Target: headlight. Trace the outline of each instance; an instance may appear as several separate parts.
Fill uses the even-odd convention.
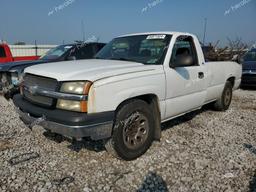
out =
[[[82,112],[87,112],[87,101],[75,101],[67,100],[59,99],[57,102],[57,108],[71,111]]]
[[[88,94],[91,84],[91,82],[64,82],[61,87],[60,92],[67,93],[76,94],[80,94],[80,95],[84,94],[84,95]]]
[[[18,73],[14,72],[12,72],[11,75],[11,81],[14,86],[19,86],[20,82],[19,81]]]
[[[65,93],[75,94],[80,95],[88,95],[90,87],[91,87],[92,83],[88,81],[84,81],[86,82],[64,82],[61,87],[60,92]],[[87,112],[87,101],[76,101],[70,100],[58,99],[56,108],[72,111],[81,112]]]

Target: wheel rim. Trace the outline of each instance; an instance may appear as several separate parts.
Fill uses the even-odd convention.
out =
[[[225,106],[228,106],[230,104],[231,98],[232,95],[231,90],[227,89],[225,94],[224,101]]]
[[[129,116],[125,122],[124,121],[123,134],[123,140],[126,147],[130,149],[136,149],[142,146],[148,138],[149,126],[148,120],[142,113],[136,112]]]

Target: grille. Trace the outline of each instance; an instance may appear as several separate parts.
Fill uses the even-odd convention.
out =
[[[24,77],[24,85],[25,87],[29,87],[36,86],[41,89],[51,91],[56,91],[57,85],[58,84],[57,80],[49,78],[38,76],[33,75],[29,74],[26,74]],[[47,97],[43,96],[32,95],[29,91],[25,90],[24,91],[24,98],[27,99],[27,100],[40,105],[40,104],[46,106],[50,107],[53,106],[54,102],[54,99],[52,98]]]

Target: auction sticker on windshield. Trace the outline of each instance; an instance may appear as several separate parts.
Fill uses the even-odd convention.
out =
[[[149,35],[147,38],[147,40],[154,39],[165,39],[166,35]]]

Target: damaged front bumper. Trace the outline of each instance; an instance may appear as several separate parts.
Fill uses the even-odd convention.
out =
[[[12,98],[15,94],[19,93],[19,89],[20,81],[18,75],[18,73],[0,73],[0,95],[2,95],[8,100]]]
[[[64,136],[71,137],[76,139],[80,139],[85,137],[89,137],[93,140],[100,140],[110,138],[112,134],[113,121],[114,117],[114,112],[108,112],[93,114],[89,114],[67,111],[56,109],[47,109],[30,103],[23,99],[23,98],[20,94],[13,96],[13,101],[16,107],[17,107],[17,111],[22,121],[26,124],[31,128],[36,125],[39,125],[50,131],[54,133],[60,134]]]

